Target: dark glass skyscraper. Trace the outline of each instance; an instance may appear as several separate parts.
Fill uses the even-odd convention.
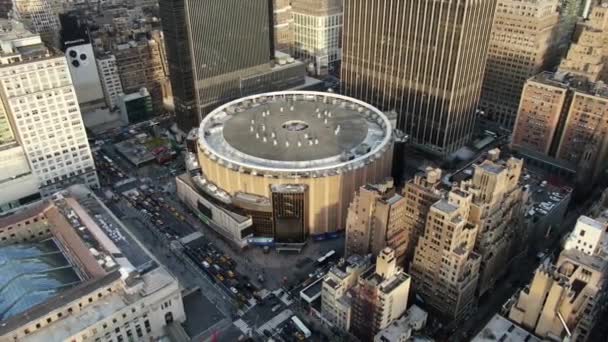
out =
[[[271,17],[269,11],[273,6],[270,0],[250,0],[246,1],[238,0],[186,0],[188,26],[191,42],[193,71],[195,82],[196,94],[202,117],[218,104],[240,96],[240,80],[249,76],[265,72],[270,69],[270,61],[273,56],[272,45]]]
[[[174,101],[177,123],[178,127],[187,133],[193,127],[197,125],[199,121],[194,90],[194,84],[193,77],[185,7],[185,0],[160,0],[159,3],[162,20],[165,45],[167,53],[167,58]]]
[[[179,127],[186,131],[196,125],[201,118],[218,105],[246,94],[248,89],[263,89],[253,83],[268,81],[267,77],[255,79],[258,75],[268,75],[272,68],[271,61],[274,57],[272,14],[272,0],[160,0],[160,6],[175,103]]]
[[[395,110],[398,114],[398,126],[411,136],[411,141],[421,147],[443,156],[455,151],[471,138],[476,108],[480,94],[490,33],[497,0],[349,0],[344,2],[343,52],[342,65],[343,89],[345,94],[369,102],[385,110]]]

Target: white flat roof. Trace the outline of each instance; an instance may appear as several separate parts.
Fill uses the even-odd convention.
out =
[[[166,270],[161,267],[155,269],[142,275],[142,279],[144,283],[143,289],[136,294],[128,295],[123,292],[114,292],[109,294],[85,307],[84,310],[65,315],[61,319],[53,321],[48,327],[38,330],[22,339],[22,341],[29,342],[40,342],[63,341],[112,316],[117,312],[167,286],[176,281],[169,274]]]
[[[577,223],[582,223],[590,227],[595,228],[599,230],[603,230],[606,228],[605,224],[587,216],[583,215],[578,218]]]
[[[97,323],[111,316],[116,312],[127,306],[121,295],[114,293],[106,296],[102,299],[91,304],[84,310],[65,316],[61,319],[53,322],[48,328],[40,329],[24,338],[23,341],[28,342],[38,342],[63,341]]]
[[[199,144],[201,151],[220,163],[231,168],[276,173],[287,173],[291,174],[340,172],[360,167],[379,157],[392,145],[392,127],[387,117],[379,110],[364,102],[345,96],[329,93],[306,91],[285,91],[253,95],[230,102],[218,108],[205,117],[199,128]]]
[[[507,342],[540,342],[541,340],[521,327],[505,318],[497,314],[495,314],[491,320],[483,329],[483,330],[476,335],[472,342],[494,342],[498,341]]]

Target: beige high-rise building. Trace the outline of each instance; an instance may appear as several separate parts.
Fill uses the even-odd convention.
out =
[[[376,257],[387,246],[394,250],[398,264],[402,264],[405,254],[408,237],[406,233],[404,220],[406,203],[403,197],[396,193],[391,179],[382,184],[362,186],[356,194],[348,209],[346,224],[346,255],[358,254],[363,255],[372,254]]]
[[[556,264],[543,264],[538,268],[530,285],[520,292],[511,304],[508,315],[509,319],[534,333],[541,338],[561,339],[568,337],[570,341],[581,342],[589,340],[589,334],[594,326],[598,323],[598,318],[606,299],[606,277],[608,273],[608,262],[600,257],[588,255],[581,251],[574,249],[569,249],[562,252]]]
[[[566,161],[572,165],[576,165],[578,174],[577,179],[582,182],[587,180],[587,178],[596,179],[603,173],[608,163],[608,86],[600,82],[593,84],[582,82],[574,91],[569,105],[564,128],[561,134],[558,147],[555,154],[558,159]]]
[[[441,170],[430,168],[407,183],[404,190],[407,234],[415,243],[414,256],[409,268],[417,294],[421,295],[432,308],[448,317],[459,319],[468,310],[474,306],[476,297],[485,294],[503,274],[514,257],[525,250],[526,226],[522,220],[527,193],[519,182],[523,168],[523,160],[514,158],[501,158],[499,149],[489,150],[487,159],[472,166],[472,172],[465,177],[457,177],[459,183],[444,185],[441,180]]]
[[[556,31],[559,21],[558,0],[498,0],[490,42],[486,67],[480,103],[480,107],[485,113],[485,118],[505,128],[512,129],[516,118],[520,98],[525,81],[529,78],[550,67],[558,62]]]
[[[360,275],[357,285],[352,289],[352,303],[351,332],[362,341],[371,341],[377,333],[399,318],[406,310],[411,280],[409,275],[405,273],[401,267],[397,266],[397,261],[393,250],[387,247],[383,249],[377,258],[375,268],[371,267]]]
[[[568,250],[569,249],[577,250],[589,255],[606,256],[606,246],[608,222],[605,210],[600,217],[594,218],[584,215],[579,217],[575,226],[566,239],[564,245],[564,249]]]
[[[40,34],[41,38],[49,45],[55,47],[59,47],[60,39],[59,33],[61,27],[59,21],[58,15],[53,9],[51,0],[13,0],[12,13],[13,18],[23,22],[30,31]]]
[[[601,4],[608,4],[608,2],[601,0],[590,0],[589,2],[595,4],[591,12],[589,19],[580,23],[574,41],[569,50],[567,56],[560,64],[560,71],[576,75],[582,76],[593,82],[596,82],[601,80],[606,81],[608,76],[608,9]]]
[[[536,161],[567,174],[576,174],[576,181],[581,185],[589,185],[593,183],[608,164],[608,116],[608,87],[605,83],[608,79],[606,74],[608,57],[608,51],[605,47],[608,42],[608,6],[605,0],[595,0],[588,21],[582,22],[577,31],[575,42],[556,73],[542,73],[529,79],[524,86],[512,139],[512,146],[528,159]]]
[[[472,194],[471,210],[467,221],[479,227],[476,240],[475,251],[481,255],[481,265],[477,290],[478,296],[485,294],[504,273],[513,256],[512,252],[514,243],[518,243],[520,253],[525,245],[523,218],[524,188],[519,182],[523,167],[523,160],[512,158],[506,160],[499,160],[500,152],[497,148],[489,152],[489,159],[474,167],[473,179],[461,183],[462,188]]]
[[[324,280],[321,292],[321,311],[324,318],[343,331],[349,331],[350,327],[352,311],[352,297],[348,293],[357,283],[360,275],[371,266],[370,254],[364,257],[357,255],[351,255],[330,270]]]
[[[489,40],[497,0],[459,0],[447,1],[425,0],[389,1],[348,0],[344,2],[344,24],[342,70],[343,93],[375,105],[383,110],[395,110],[398,114],[397,127],[409,135],[413,144],[444,157],[457,150],[471,139],[483,79]]]
[[[163,99],[170,95],[169,75],[167,66],[163,38],[157,31],[150,39],[136,42],[132,41],[126,44],[121,44],[116,46],[113,51],[121,81],[123,90],[125,94],[137,93],[143,86],[150,92],[153,102],[154,109],[158,113],[162,113],[163,105]]]
[[[567,100],[568,90],[567,86],[563,80],[556,78],[554,74],[546,72],[535,76],[529,79],[524,86],[519,107],[517,120],[514,129],[512,140],[512,145],[518,149],[521,149],[539,154],[549,154],[555,137],[558,124],[561,117]]]
[[[350,256],[331,269],[324,280],[321,294],[322,302],[321,308],[323,317],[337,327],[345,331],[349,331],[363,341],[372,340],[375,334],[388,326],[406,311],[411,279],[397,263],[394,251],[386,246],[378,255],[375,266],[370,263],[370,255],[363,257],[355,254]]]
[[[441,198],[443,191],[441,188],[441,183],[442,169],[437,169],[429,168],[423,173],[416,174],[413,179],[407,182],[403,190],[403,195],[406,202],[406,208],[404,218],[406,240],[404,244],[405,252],[404,263],[405,267],[408,267],[413,258],[415,248],[419,238],[423,233],[425,228],[427,216],[431,206]]]
[[[527,81],[523,92],[518,116],[512,140],[512,146],[518,151],[528,158],[544,161],[576,175],[577,182],[582,185],[595,181],[608,164],[608,86],[601,82],[591,82],[584,78],[567,74],[542,73]]]
[[[475,306],[475,295],[481,262],[481,256],[473,250],[478,232],[478,227],[468,222],[473,198],[472,194],[456,187],[448,193],[447,199],[442,199],[432,205],[428,214],[424,233],[418,241],[410,271],[416,293],[422,297],[429,306],[438,312],[450,318],[458,319]]]
[[[326,74],[337,62],[341,60],[343,9],[343,0],[292,0],[293,13],[294,51],[296,56],[306,61],[314,64],[316,74]]]
[[[274,33],[274,46],[275,50],[291,53],[294,43],[293,20],[294,22],[292,10],[291,0],[273,0],[273,11]]]

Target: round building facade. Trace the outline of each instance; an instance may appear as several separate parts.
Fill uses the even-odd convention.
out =
[[[302,236],[330,234],[344,229],[347,210],[356,190],[363,185],[382,181],[391,174],[393,142],[392,128],[388,119],[381,111],[366,103],[344,96],[328,93],[300,91],[288,91],[260,94],[239,99],[221,106],[205,117],[199,128],[198,159],[205,180],[223,190],[232,197],[234,206],[247,208],[268,206],[259,210],[271,213],[273,231],[261,235],[272,235],[286,241],[297,240]]]

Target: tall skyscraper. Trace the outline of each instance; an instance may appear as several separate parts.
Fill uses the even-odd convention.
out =
[[[10,171],[23,170],[13,176],[11,182],[1,184],[0,190],[4,195],[2,200],[12,197],[14,201],[22,202],[38,193],[45,196],[73,183],[83,183],[94,187],[99,185],[96,172],[66,58],[62,55],[56,54],[44,46],[39,35],[27,31],[19,23],[13,23],[11,29],[0,34],[0,40],[2,48],[0,62],[0,92],[2,99],[1,111],[6,120],[0,120],[2,139],[6,142],[14,141],[22,148],[24,157],[16,157],[6,161]],[[25,194],[22,187],[7,188],[12,181],[19,180],[30,173],[36,178],[36,193]],[[7,190],[19,192],[21,196],[29,195],[24,199]],[[15,164],[20,160],[26,161],[19,168]]]
[[[480,102],[480,107],[485,113],[484,119],[511,130],[515,121],[522,89],[526,80],[557,63],[559,59],[557,47],[557,30],[559,22],[558,0],[498,0],[489,48],[484,80]]]
[[[413,261],[410,265],[410,270],[417,292],[436,310],[451,318],[462,318],[464,313],[474,306],[476,297],[485,294],[504,273],[515,255],[526,250],[525,232],[526,226],[522,220],[526,195],[520,180],[523,168],[523,160],[514,158],[500,158],[500,149],[488,150],[488,159],[472,166],[474,172],[449,188],[441,184],[441,170],[429,168],[424,175],[419,175],[407,184],[404,193],[407,203],[405,209],[409,231],[424,230],[417,240]]]
[[[445,157],[470,140],[483,79],[484,70],[496,0],[461,0],[447,1],[425,0],[389,1],[345,0],[342,70],[343,90],[345,94],[364,100],[386,110],[396,110],[398,114],[397,126],[410,135],[412,143]]]
[[[181,111],[179,101],[175,105],[181,130],[188,130],[197,125],[201,118],[220,105],[242,96],[276,90],[285,90],[304,83],[304,65],[296,63],[274,65],[275,54],[274,43],[273,0],[252,0],[244,2],[239,0],[184,0],[182,6],[180,0],[161,0],[161,7],[169,12],[160,16],[168,16],[170,34],[166,36],[168,49],[176,48],[182,49],[189,45],[193,81],[196,115],[193,119],[188,111]],[[172,78],[189,75],[185,70],[186,62],[185,57],[174,56],[169,56],[169,63],[179,70],[178,75],[171,74]],[[180,26],[182,8],[183,8],[186,26],[185,30]],[[189,95],[187,91],[182,92],[178,89],[175,96]],[[189,44],[185,45],[181,34],[185,32]],[[185,113],[185,119],[178,116]],[[182,87],[189,87],[186,82]],[[188,96],[183,97],[188,100]]]
[[[123,92],[123,90],[120,78],[116,64],[116,59],[114,55],[110,54],[100,56],[96,59],[104,94],[106,104],[111,110],[118,106],[120,96]]]
[[[447,199],[442,199],[431,206],[427,219],[424,233],[418,241],[410,271],[416,293],[424,298],[427,304],[434,309],[449,318],[458,319],[474,308],[476,300],[475,292],[478,282],[481,257],[474,249],[479,227],[468,222],[473,195],[456,187],[448,193]]]
[[[272,7],[272,2],[268,0],[256,0],[244,2],[239,0],[213,1],[186,0],[188,30],[191,43],[193,72],[195,83],[195,92],[201,116],[205,115],[217,105],[242,95],[240,82],[245,78],[268,71],[271,67],[270,62],[274,55],[270,15]]]
[[[404,221],[406,233],[405,249],[404,256],[405,266],[408,267],[413,258],[415,248],[417,244],[418,240],[425,230],[426,220],[431,206],[440,199],[443,193],[441,189],[442,183],[441,184],[442,169],[427,168],[425,171],[414,176],[414,178],[407,182],[403,190],[403,196],[406,202],[406,208],[404,217]]]
[[[0,0],[0,18],[4,18],[5,19],[9,18],[9,15],[12,9],[13,5],[13,0]]]
[[[340,329],[345,331],[349,331],[351,326],[352,306],[349,297],[349,291],[356,285],[361,274],[371,266],[371,255],[362,256],[354,254],[343,260],[341,260],[339,264],[331,268],[324,279],[321,294],[321,311],[324,318]]]
[[[530,78],[524,86],[512,139],[512,146],[528,159],[549,165],[563,174],[571,175],[576,174],[575,179],[580,186],[593,184],[608,165],[608,85],[608,50],[605,46],[608,42],[608,8],[606,2],[595,1],[588,21],[581,22],[573,45],[555,73],[546,72]]]
[[[606,2],[596,2],[597,6],[592,7],[589,19],[583,22],[579,25],[579,33],[571,46],[566,57],[559,66],[560,71],[583,77],[592,82],[603,81],[608,81],[608,8],[600,4],[608,5]]]
[[[275,49],[283,52],[290,53],[293,47],[294,39],[294,35],[293,24],[294,20],[292,11],[291,0],[273,0],[273,12],[274,34],[274,41]]]
[[[366,185],[361,187],[349,206],[346,224],[346,255],[358,254],[363,255],[372,254],[376,257],[386,247],[393,248],[398,265],[402,265],[405,255],[408,238],[406,234],[404,217],[405,213],[405,201],[402,195],[395,193],[392,179],[382,184]]]
[[[190,129],[198,124],[198,111],[196,107],[196,99],[194,93],[194,86],[191,56],[188,34],[188,27],[186,19],[186,10],[185,6],[186,0],[160,0],[159,5],[162,22],[164,38],[167,55],[167,61],[172,89],[177,124],[179,128],[187,133]]]
[[[565,54],[568,50],[572,42],[573,36],[575,33],[577,24],[579,23],[581,18],[587,18],[591,9],[597,2],[603,0],[559,0],[560,8],[560,21],[557,35],[558,39],[557,44],[561,55]]]
[[[575,179],[580,185],[589,185],[596,181],[608,164],[608,86],[600,82],[593,83],[583,78],[567,74],[542,73],[527,81],[522,94],[522,98],[512,140],[512,146],[526,158],[549,164],[562,170],[564,174],[576,174]]]
[[[113,51],[116,61],[116,67],[121,78],[122,88],[125,94],[137,93],[143,87],[147,88],[151,95],[156,113],[162,113],[163,109],[163,99],[167,97],[168,90],[165,87],[167,81],[168,73],[167,61],[163,47],[163,38],[161,32],[155,31],[150,35],[150,39],[144,39],[117,45]]]
[[[376,260],[376,266],[368,269],[361,274],[355,287],[351,290],[352,300],[352,313],[350,327],[353,334],[363,341],[371,341],[376,334],[396,320],[406,311],[411,281],[410,277],[398,264],[393,250],[387,247],[381,251]]]
[[[294,51],[297,57],[312,63],[314,63],[316,74],[324,74],[328,72],[330,67],[334,67],[341,58],[342,30],[343,16],[343,1],[339,0],[292,0],[293,11]]]
[[[60,43],[60,26],[58,14],[54,12],[49,0],[13,0],[12,14],[14,18],[24,23],[29,30],[40,35],[45,42],[55,47],[59,47]]]
[[[518,247],[519,252],[525,251],[526,241],[521,241],[518,237],[523,236],[524,228],[523,221],[524,187],[519,183],[523,168],[523,160],[514,158],[500,160],[500,152],[497,148],[489,152],[489,159],[474,167],[473,179],[460,183],[462,188],[473,195],[468,221],[478,227],[475,250],[481,257],[481,263],[477,292],[480,297],[493,287],[498,279],[503,275],[512,259],[514,244],[520,243]]]

